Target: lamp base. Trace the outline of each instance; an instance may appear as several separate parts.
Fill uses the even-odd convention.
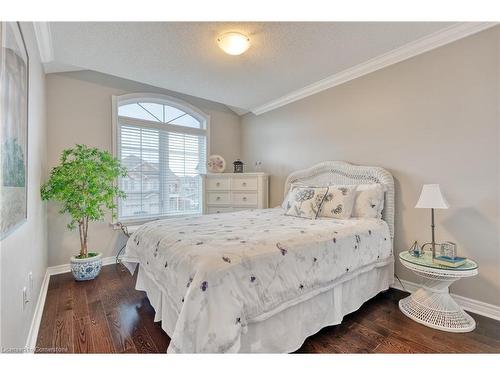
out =
[[[432,252],[432,260],[433,258],[433,261],[436,256],[436,245],[440,245],[435,242],[435,227],[434,212],[434,208],[431,208],[431,242],[427,243],[425,243],[422,247],[422,251],[426,251],[424,249],[427,245],[431,246]]]

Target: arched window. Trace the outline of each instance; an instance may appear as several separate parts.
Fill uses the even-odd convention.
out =
[[[128,177],[118,179],[120,188],[126,192],[128,198],[118,201],[118,221],[140,222],[162,217],[198,214],[202,213],[203,203],[202,180],[200,174],[205,172],[209,126],[209,116],[187,103],[167,96],[155,94],[130,94],[113,97],[114,152],[128,172]]]

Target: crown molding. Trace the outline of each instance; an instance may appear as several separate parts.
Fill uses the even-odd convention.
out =
[[[39,51],[41,62],[44,64],[52,62],[54,59],[54,52],[53,48],[51,31],[49,22],[33,22],[34,31]]]
[[[347,82],[373,72],[442,46],[500,24],[496,22],[463,22],[451,26],[409,43],[362,63],[297,90],[262,105],[256,107],[251,110],[256,116],[320,92]]]

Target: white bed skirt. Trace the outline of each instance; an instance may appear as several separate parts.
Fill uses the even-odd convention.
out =
[[[340,279],[332,288],[309,299],[291,306],[262,320],[248,322],[247,329],[241,336],[240,353],[287,353],[295,351],[301,347],[306,338],[314,334],[324,327],[340,324],[344,316],[359,309],[362,304],[375,296],[380,292],[388,289],[393,282],[394,274],[394,263],[392,258],[386,262],[366,269],[361,269],[358,273],[347,278]],[[166,295],[161,291],[161,287],[140,266],[136,286],[137,290],[145,291],[151,304],[155,311],[155,322],[161,321],[161,328],[172,338],[178,314],[171,308]]]

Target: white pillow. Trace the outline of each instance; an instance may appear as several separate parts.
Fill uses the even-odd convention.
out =
[[[328,190],[328,187],[308,187],[296,186],[295,188],[291,189],[285,215],[313,219],[315,219],[318,215],[319,210]]]
[[[351,217],[353,207],[354,203],[356,186],[328,186],[328,190],[323,200],[318,217],[327,217],[339,219],[347,219]]]
[[[364,184],[356,186],[355,199],[352,213],[352,217],[363,218],[381,218],[384,205],[384,193],[385,189],[383,185],[379,184]]]

